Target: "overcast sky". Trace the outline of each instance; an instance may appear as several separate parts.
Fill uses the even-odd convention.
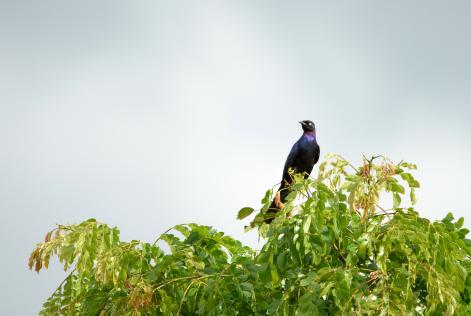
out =
[[[299,120],[310,119],[316,122],[322,154],[334,151],[357,163],[363,154],[385,154],[395,161],[404,160],[418,163],[422,188],[417,192],[422,215],[434,219],[443,218],[448,210],[466,218],[468,228],[471,222],[469,205],[471,169],[471,123],[471,5],[469,1],[290,1],[12,1],[0,0],[0,220],[2,286],[0,291],[1,315],[34,315],[65,275],[55,260],[49,270],[37,274],[27,270],[27,257],[34,246],[55,223],[76,223],[91,217],[120,228],[123,240],[138,239],[150,241],[173,224],[193,222],[210,225],[256,247],[256,234],[243,234],[243,223],[235,221],[236,211],[243,206],[257,206],[265,191],[281,179],[282,166],[291,146],[301,135]]]

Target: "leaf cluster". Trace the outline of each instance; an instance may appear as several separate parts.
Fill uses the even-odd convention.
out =
[[[59,226],[47,234],[44,242],[37,245],[30,256],[29,267],[38,271],[48,267],[50,257],[56,255],[70,274],[43,305],[41,315],[467,315],[471,314],[470,300],[471,282],[471,241],[465,238],[469,231],[463,227],[463,218],[455,220],[450,213],[441,221],[433,222],[421,217],[413,207],[416,200],[415,191],[420,185],[413,175],[416,166],[405,162],[394,164],[384,157],[365,158],[361,167],[355,167],[340,156],[331,155],[321,165],[316,179],[293,174],[294,182],[283,208],[269,225],[264,223],[265,217],[274,215],[265,212],[272,200],[272,190],[266,191],[261,210],[246,228],[257,228],[264,244],[260,251],[255,251],[236,240],[207,226],[192,224],[176,225],[164,233],[153,244],[137,241],[124,242],[119,239],[119,231],[92,219],[77,225]],[[244,219],[254,212],[254,208],[246,207],[239,210],[238,219]],[[379,206],[385,195],[391,195],[391,208]],[[165,242],[170,250],[164,251],[159,245]]]

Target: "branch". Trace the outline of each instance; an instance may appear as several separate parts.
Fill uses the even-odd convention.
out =
[[[210,274],[212,275],[194,276],[182,277],[169,280],[156,285],[156,290],[157,290],[171,283],[176,282],[182,280],[198,280],[211,277],[227,277],[232,275],[224,274]]]
[[[155,245],[163,236],[164,235],[168,233],[170,231],[174,229],[175,229],[176,226],[184,226],[189,224],[177,224],[179,225],[175,225],[171,227],[165,231],[154,241],[152,245],[155,246]]]

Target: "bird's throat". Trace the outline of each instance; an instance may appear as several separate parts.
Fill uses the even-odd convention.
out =
[[[307,132],[304,132],[304,137],[310,141],[312,141],[316,139],[316,136],[315,131],[311,131]]]

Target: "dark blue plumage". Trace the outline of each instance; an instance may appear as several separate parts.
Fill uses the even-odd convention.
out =
[[[300,122],[303,130],[303,134],[297,142],[293,146],[288,156],[284,166],[281,184],[278,190],[277,194],[279,194],[279,202],[276,197],[271,204],[267,212],[270,213],[277,213],[280,209],[280,203],[284,203],[289,192],[289,186],[291,185],[292,181],[291,177],[288,172],[291,167],[296,173],[304,174],[304,177],[307,178],[311,172],[315,164],[318,162],[320,154],[320,148],[317,142],[315,124],[311,121],[305,120]],[[270,223],[274,219],[270,217],[265,220],[266,223]]]

